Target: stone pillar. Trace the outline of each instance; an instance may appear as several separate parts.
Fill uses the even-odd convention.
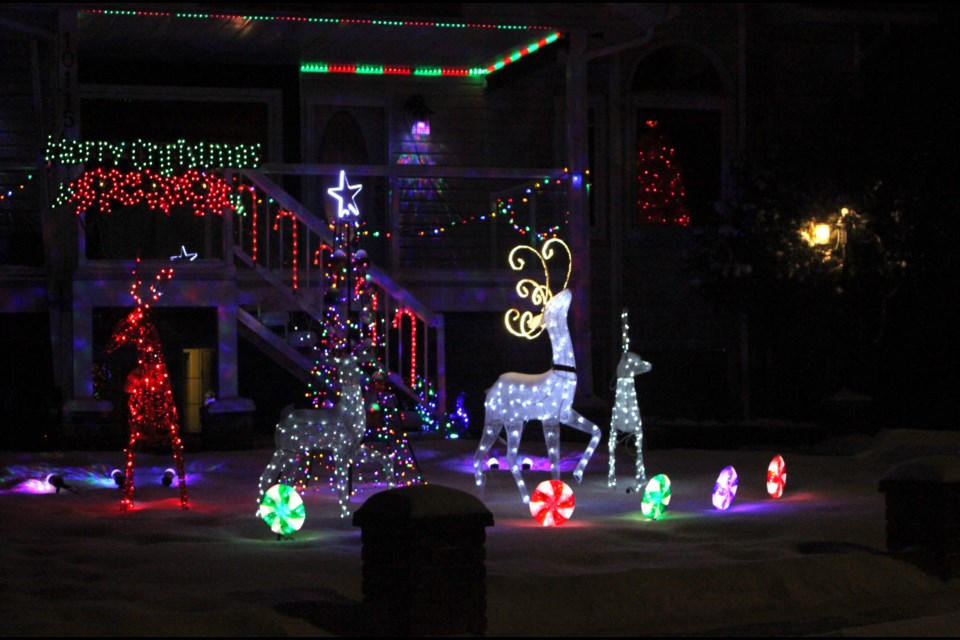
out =
[[[888,550],[910,560],[926,571],[947,580],[960,576],[960,475],[957,457],[944,455],[920,458],[902,463],[889,469],[880,481],[879,490],[885,494],[886,512],[886,537]]]
[[[421,484],[384,491],[370,497],[354,515],[353,524],[362,528],[362,586],[365,606],[371,610],[367,621],[375,635],[452,635],[465,634],[484,635],[486,627],[485,527],[493,526],[493,516],[483,503],[473,495],[448,487]]]

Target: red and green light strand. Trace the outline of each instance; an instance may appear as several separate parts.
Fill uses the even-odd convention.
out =
[[[446,22],[423,20],[394,20],[363,18],[343,18],[276,15],[250,15],[219,13],[141,10],[93,9],[82,9],[78,12],[82,14],[140,17],[170,17],[186,19],[200,19],[260,22],[273,22],[321,25],[366,25],[371,26],[458,29],[531,30],[549,30],[553,27],[533,25],[521,25],[463,22]]]
[[[554,32],[549,35],[528,44],[506,55],[483,67],[449,67],[430,65],[411,66],[407,65],[390,65],[363,63],[302,62],[300,68],[300,73],[342,73],[362,75],[402,75],[428,77],[481,77],[493,73],[558,40],[561,36],[561,32]]]

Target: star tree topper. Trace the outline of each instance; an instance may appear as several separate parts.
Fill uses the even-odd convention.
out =
[[[327,189],[328,193],[331,197],[337,200],[338,206],[337,218],[342,219],[351,216],[355,218],[359,217],[359,210],[355,200],[362,187],[360,184],[354,185],[349,184],[346,177],[345,171],[341,169],[339,186]]]

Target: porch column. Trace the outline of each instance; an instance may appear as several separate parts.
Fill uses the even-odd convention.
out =
[[[591,276],[589,204],[585,188],[586,172],[588,168],[588,124],[587,101],[588,97],[586,52],[587,34],[583,29],[573,29],[568,34],[569,49],[566,64],[566,138],[567,164],[570,174],[569,197],[570,219],[570,244],[574,261],[571,286],[574,296],[572,308],[573,344],[577,363],[578,391],[588,396],[594,395],[592,375],[592,335],[590,317],[590,290]]]
[[[234,398],[238,396],[238,335],[237,304],[233,302],[225,302],[218,305],[217,310],[218,336],[218,397],[222,399],[229,398]]]

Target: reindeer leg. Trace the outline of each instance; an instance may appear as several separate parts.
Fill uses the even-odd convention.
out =
[[[122,492],[121,511],[125,511],[133,507],[134,480],[135,450],[137,439],[135,430],[131,425],[131,433],[130,438],[126,452],[126,460],[124,484]]]
[[[548,458],[550,462],[551,476],[553,480],[560,480],[559,429],[559,422],[551,422],[543,421],[543,430],[547,448]]]
[[[181,506],[183,510],[188,510],[189,506],[187,496],[185,467],[183,457],[183,452],[182,441],[178,435],[175,435],[172,440],[172,446],[176,472],[178,476],[180,497],[181,501]]]
[[[488,424],[484,426],[484,432],[477,450],[474,457],[475,480],[478,487],[483,487],[485,483],[484,466],[484,462],[490,450],[497,438],[503,425],[497,424]]]
[[[340,505],[340,514],[341,518],[347,518],[350,514],[350,491],[349,486],[350,482],[351,466],[347,461],[342,460],[336,449],[334,449],[334,462],[336,482],[338,497]]]
[[[617,429],[615,424],[611,421],[608,443],[609,450],[608,473],[608,487],[612,488],[616,486],[616,461],[615,456]],[[614,412],[617,412],[617,407],[614,407]]]
[[[523,426],[522,422],[519,426],[509,425],[505,425],[505,429],[507,433],[507,461],[516,483],[518,489],[525,504],[529,503],[529,497],[517,460],[519,447]]]
[[[261,474],[259,480],[258,513],[259,507],[263,500],[265,494],[270,487],[277,483],[283,468],[284,451],[278,449],[273,455],[270,461]]]
[[[646,482],[646,476],[643,458],[642,439],[643,439],[642,424],[637,424],[635,432],[635,442],[637,450],[636,459],[636,488],[638,492],[642,492]]]
[[[390,488],[394,488],[396,485],[396,479],[395,460],[393,454],[383,454],[383,472]]]
[[[599,427],[586,419],[577,412],[571,409],[570,413],[572,420],[571,426],[576,429],[591,434],[591,438],[587,448],[581,458],[573,474],[575,479],[579,482],[582,482],[583,472],[594,452],[600,440],[602,433]]]

